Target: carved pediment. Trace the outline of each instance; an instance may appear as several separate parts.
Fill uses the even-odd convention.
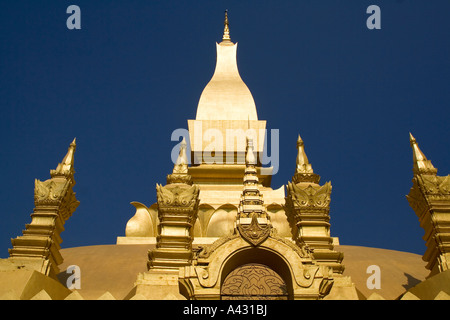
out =
[[[450,175],[442,177],[434,175],[419,175],[419,182],[421,185],[425,194],[430,195],[442,194],[443,195],[450,195]]]
[[[271,228],[271,223],[263,224],[259,224],[258,219],[258,214],[254,212],[251,215],[251,224],[243,224],[238,221],[237,228],[242,237],[248,242],[254,246],[258,246],[260,244],[265,241],[270,234]]]
[[[35,182],[35,188],[34,193],[35,205],[58,205],[61,203],[62,199],[65,195],[68,188],[70,184],[67,180],[59,181],[54,181],[53,179],[47,180],[43,182],[36,179]]]
[[[297,207],[303,207],[324,208],[328,207],[330,203],[331,199],[331,191],[332,187],[330,182],[325,183],[323,186],[318,186],[316,187],[310,184],[305,187],[289,182],[288,183],[288,191],[290,196],[292,200],[292,204]]]
[[[426,200],[419,187],[417,182],[417,178],[413,178],[413,186],[410,190],[409,194],[406,197],[410,206],[420,218],[423,212],[427,209],[427,205]]]
[[[174,169],[174,173],[167,175],[167,184],[181,183],[183,184],[192,185],[193,183],[192,178],[191,176],[186,174],[180,173],[175,172],[177,170],[175,169]]]
[[[189,186],[185,185],[172,185],[162,186],[158,184],[156,185],[157,193],[157,199],[159,208],[177,207],[184,208],[188,208],[195,207],[198,203],[199,187],[196,185]]]

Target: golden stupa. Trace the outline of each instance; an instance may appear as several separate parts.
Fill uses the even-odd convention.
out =
[[[178,158],[164,185],[156,184],[157,202],[148,206],[139,202],[131,202],[137,211],[125,226],[125,235],[118,237],[115,245],[101,245],[61,249],[61,234],[67,221],[79,205],[74,190],[74,168],[75,140],[71,143],[67,154],[46,181],[35,180],[35,209],[22,235],[12,240],[9,258],[0,260],[0,298],[4,300],[94,300],[98,299],[137,300],[183,300],[187,299],[236,300],[274,299],[279,300],[419,300],[450,299],[450,176],[437,176],[437,171],[421,151],[414,137],[409,135],[413,154],[413,185],[407,198],[425,231],[426,251],[423,257],[416,254],[391,250],[343,245],[330,232],[330,206],[332,186],[330,182],[320,183],[320,176],[314,172],[306,154],[304,141],[298,135],[296,167],[292,168],[293,176],[287,185],[275,190],[271,188],[271,168],[262,167],[266,122],[258,119],[257,110],[252,94],[240,76],[236,62],[237,44],[231,41],[228,17],[226,12],[222,42],[217,43],[217,60],[215,72],[201,94],[195,119],[188,120],[191,166],[188,160],[188,141],[182,140]],[[204,138],[209,134],[223,137],[211,150]]]

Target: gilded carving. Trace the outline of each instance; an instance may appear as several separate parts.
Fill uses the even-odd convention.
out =
[[[157,197],[159,209],[179,207],[182,208],[192,208],[198,204],[199,187],[196,185],[189,186],[187,187],[183,185],[182,186],[174,185],[162,186],[158,184],[156,186],[157,193]]]
[[[427,205],[426,200],[420,189],[417,181],[417,177],[416,176],[413,180],[413,186],[410,191],[408,195],[406,197],[410,205],[419,217],[427,210]]]
[[[323,186],[315,187],[310,184],[305,188],[299,187],[301,185],[288,182],[288,191],[292,199],[294,205],[300,207],[325,208],[329,206],[331,200],[330,197],[332,187],[330,182],[325,183]]]
[[[264,242],[270,234],[272,227],[269,216],[267,214],[258,185],[258,178],[256,174],[256,170],[254,165],[255,161],[253,149],[253,140],[247,137],[246,167],[244,174],[243,184],[244,186],[236,219],[236,226],[238,231],[242,238],[248,242],[253,246],[257,246]]]
[[[60,214],[64,221],[66,221],[73,213],[79,205],[81,203],[76,199],[76,195],[73,191],[72,187],[70,187],[62,201],[60,208]]]
[[[172,272],[177,272],[179,267],[190,265],[193,255],[192,247],[193,235],[193,229],[197,218],[200,192],[198,185],[192,185],[186,182],[191,181],[187,169],[186,144],[183,138],[179,155],[173,170],[172,174],[168,176],[168,183],[166,186],[156,185],[157,197],[158,216],[159,220],[156,249],[149,250],[147,266],[150,272],[157,270],[169,270]]]
[[[301,287],[308,288],[312,285],[319,271],[319,266],[312,265],[308,266],[304,266],[301,272],[301,275],[296,273],[295,278],[297,285]]]
[[[272,299],[281,300],[287,300],[288,294],[285,281],[275,272],[267,266],[259,264],[247,264],[232,271],[226,278],[221,288],[221,296],[223,300],[247,300],[245,299],[260,300]]]
[[[321,282],[319,286],[319,294],[323,297],[329,294],[334,284],[334,279],[332,279],[324,278]]]
[[[287,183],[287,194],[285,200],[285,210],[292,233],[297,246],[308,251],[315,260],[319,263],[332,268],[333,272],[341,274],[345,268],[342,264],[342,254],[334,250],[333,240],[330,235],[330,229],[329,216],[332,186],[330,182],[326,182],[322,187],[318,183],[321,176],[314,174],[305,152],[303,142],[299,136],[297,143],[298,152],[296,172],[292,180]]]
[[[258,220],[258,216],[255,212],[251,212],[251,223],[247,224],[237,223],[237,227],[239,232],[244,239],[254,246],[257,246],[267,239],[270,234],[271,228],[271,224],[259,224]]]
[[[35,205],[58,205],[61,201],[65,194],[70,184],[67,180],[57,181],[57,182],[52,179],[43,182],[35,179],[35,191],[34,193]]]
[[[189,175],[177,173],[174,172],[174,173],[167,176],[167,182],[168,184],[179,183],[191,185],[193,184],[192,177]]]
[[[442,176],[430,175],[421,175],[419,176],[418,176],[422,183],[421,184],[423,187],[425,193],[429,195],[439,195],[437,194],[446,195],[450,195],[450,175],[441,177]]]
[[[207,259],[212,253],[225,243],[239,237],[239,234],[235,233],[228,236],[222,237],[221,237],[215,241],[210,245],[206,246],[198,246],[198,249],[196,250],[197,256],[197,258],[203,259]]]
[[[180,144],[180,148],[179,155],[175,164],[174,165],[173,172],[167,176],[167,184],[172,184],[176,183],[192,185],[193,184],[192,177],[188,173],[188,160],[186,150],[188,146],[184,137]]]
[[[449,269],[448,252],[450,252],[449,229],[450,222],[449,218],[450,206],[450,175],[446,176],[437,176],[437,170],[426,157],[419,147],[417,142],[414,137],[410,134],[410,142],[413,153],[413,185],[407,197],[408,202],[418,217],[420,224],[425,230],[425,235],[424,239],[427,245],[427,249],[423,256],[423,260],[429,263],[425,266],[430,270],[432,275]]]
[[[74,170],[74,153],[76,148],[75,139],[71,144],[65,157],[55,170],[51,170],[51,179],[45,181],[35,180],[34,197],[35,206],[34,211],[31,215],[31,223],[27,224],[22,236],[12,239],[13,248],[9,250],[10,258],[20,264],[25,264],[27,268],[33,269],[55,278],[59,271],[58,266],[64,261],[59,251],[59,246],[62,240],[60,234],[63,230],[63,224],[72,214],[78,206],[79,202],[76,198],[73,188],[75,182],[73,178]]]
[[[315,251],[305,244],[299,246],[290,241],[280,237],[273,237],[278,241],[283,243],[290,247],[302,258],[312,258],[312,253]]]

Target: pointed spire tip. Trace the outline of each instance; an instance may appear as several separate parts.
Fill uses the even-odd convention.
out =
[[[437,173],[437,169],[433,166],[430,160],[428,160],[424,153],[421,150],[416,140],[412,134],[410,132],[410,143],[411,147],[413,150],[413,172],[416,174],[435,174]]]
[[[301,134],[298,134],[297,145],[299,146],[304,144],[304,143],[300,135]]]
[[[222,40],[225,41],[231,41],[230,36],[229,28],[228,15],[228,11],[226,8],[225,12],[224,27],[224,31]]]

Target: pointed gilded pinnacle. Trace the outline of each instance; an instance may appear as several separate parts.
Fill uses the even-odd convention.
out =
[[[249,165],[255,165],[256,163],[256,161],[253,149],[253,139],[248,137],[247,138],[247,143],[246,160],[246,164]]]
[[[312,167],[308,160],[307,156],[304,149],[304,143],[299,134],[298,137],[297,144],[297,148],[298,152],[296,162],[296,172],[299,173],[313,173]]]
[[[184,136],[183,139],[181,143],[180,144],[180,148],[179,155],[176,162],[176,165],[186,165],[188,164],[187,153],[186,154],[187,144]]]
[[[74,138],[68,149],[68,151],[61,163],[59,163],[56,169],[50,171],[52,177],[55,176],[60,176],[60,175],[64,176],[73,175],[74,171],[74,154],[76,150],[76,138]]]
[[[186,149],[187,149],[187,144],[185,139],[183,136],[183,139],[180,144],[180,148],[178,157],[174,166],[172,174],[182,174],[187,175],[188,171],[188,161]]]
[[[229,26],[228,17],[228,10],[225,10],[224,30],[222,41],[231,41],[230,38]]]
[[[189,163],[187,155],[187,143],[184,137],[180,144],[180,148],[178,157],[174,165],[172,173],[167,176],[167,184],[178,183],[193,185],[192,177],[189,174],[188,167],[188,163]]]
[[[413,150],[413,170],[414,174],[435,174],[437,173],[437,169],[433,166],[430,160],[428,160],[424,154],[420,149],[416,140],[413,135],[409,132],[410,138],[410,143],[411,147]]]

